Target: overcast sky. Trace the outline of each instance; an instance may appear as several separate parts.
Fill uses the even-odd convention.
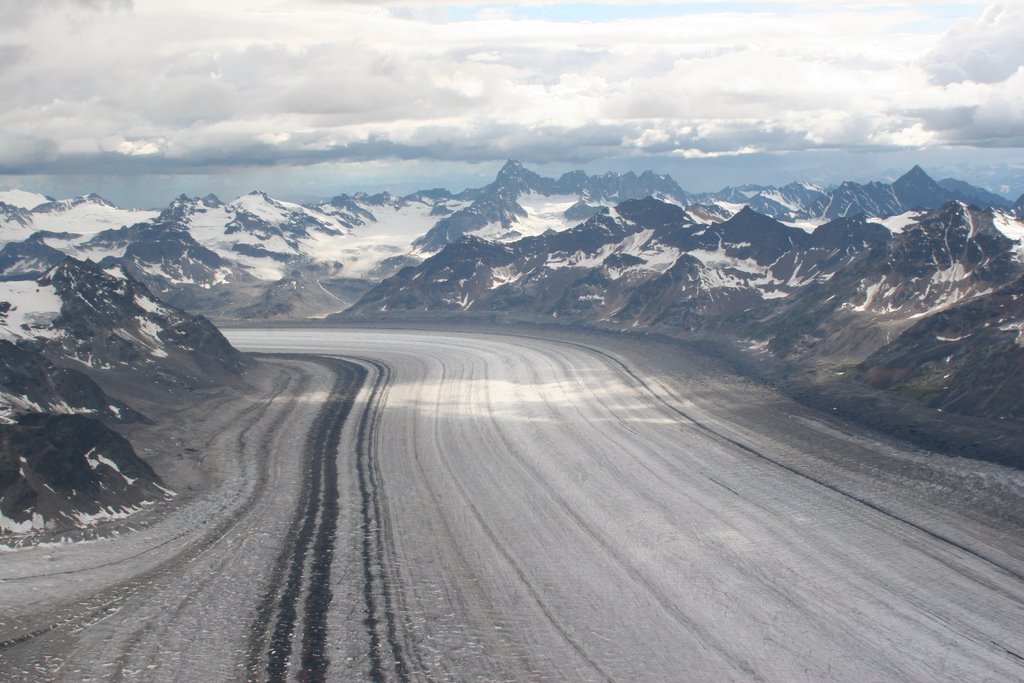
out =
[[[422,0],[388,4],[326,0],[0,0],[0,183],[62,195],[97,190],[124,204],[163,204],[178,192],[235,194],[259,187],[281,195],[329,195],[339,191],[475,185],[492,176],[504,158],[515,157],[542,171],[652,169],[670,172],[689,190],[714,189],[729,182],[785,182],[802,174],[820,182],[869,177],[920,161],[937,176],[952,168],[1016,197],[1024,134],[1024,3],[792,0],[788,2],[582,3],[483,4]]]

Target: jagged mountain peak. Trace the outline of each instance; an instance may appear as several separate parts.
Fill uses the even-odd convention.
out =
[[[69,256],[64,259],[59,263],[53,266],[44,273],[41,279],[49,280],[55,277],[61,278],[70,274],[72,275],[89,271],[98,271],[96,265],[90,262],[83,261]]]
[[[613,172],[592,176],[581,170],[565,173],[556,180],[544,177],[525,168],[520,161],[510,160],[500,169],[496,181],[473,195],[473,203],[454,212],[437,222],[428,233],[412,244],[423,252],[432,253],[469,232],[505,241],[541,234],[550,230],[557,232],[567,230],[600,211],[602,206],[611,206],[627,200],[653,196],[682,205],[688,195],[669,177],[646,171],[640,177],[632,172],[621,174]]]
[[[937,208],[951,199],[952,195],[927,174],[918,164],[892,183],[894,193],[904,208]]]
[[[105,270],[91,261],[84,261],[71,257],[67,257],[42,274],[36,281],[39,285],[52,287],[62,302],[61,315],[54,322],[55,326],[65,322],[74,322],[79,312],[96,321],[102,319],[112,320],[125,316],[140,315],[148,311],[160,311],[164,306],[148,292],[143,285],[128,276],[119,265]]]
[[[224,202],[211,192],[202,197],[194,196],[190,196],[185,193],[181,193],[171,202],[169,206],[183,205],[196,206],[202,205],[207,208],[216,208],[224,206]],[[265,193],[259,193],[253,192],[252,194],[260,194],[266,197]]]
[[[340,300],[330,279],[340,277],[367,289],[377,278],[391,275],[467,233],[502,242],[567,230],[627,200],[651,197],[689,208],[689,216],[704,226],[732,219],[743,206],[809,232],[829,219],[863,213],[875,217],[899,217],[885,225],[907,223],[912,208],[936,208],[949,198],[962,198],[977,206],[992,206],[986,199],[970,200],[966,184],[939,186],[948,193],[945,197],[919,165],[900,176],[913,205],[905,206],[890,183],[847,183],[827,190],[798,180],[779,187],[740,183],[720,193],[695,196],[685,192],[669,176],[652,170],[587,174],[584,170],[568,171],[555,179],[540,176],[517,158],[498,163],[491,183],[454,194],[446,190],[431,190],[408,195],[350,193],[312,204],[284,201],[258,189],[226,203],[215,197],[180,196],[161,214],[88,205],[48,214],[0,210],[0,240],[16,244],[0,257],[0,278],[36,277],[63,253],[94,260],[120,259],[132,274],[175,304],[224,317],[249,317],[252,296],[264,297],[263,287],[291,278],[298,269],[324,281],[327,288],[310,287],[325,297],[301,311],[312,314],[344,308],[356,297],[346,289]],[[277,316],[299,309],[285,306]],[[930,195],[920,201],[922,187]],[[29,241],[34,232],[48,232]]]
[[[733,218],[743,218],[749,220],[754,219],[758,217],[764,218],[764,216],[755,211],[749,206],[744,206]]]
[[[661,174],[657,173],[649,169],[644,171],[640,174],[639,179],[644,180],[654,180],[665,181],[669,179],[669,176],[665,174]]]
[[[748,206],[744,206],[735,215],[721,224],[724,226],[733,226],[740,225],[749,226],[757,228],[774,228],[777,226],[787,227],[775,219],[757,211]]]
[[[926,179],[931,180],[931,176],[924,170],[920,164],[916,164],[899,178],[901,179]]]
[[[586,172],[580,169],[576,169],[562,174],[556,182],[560,185],[582,185],[588,178]]]
[[[518,160],[508,160],[498,172],[494,185],[515,192],[524,192],[543,189],[544,179],[538,174],[528,169]]]
[[[170,203],[161,213],[157,220],[162,222],[168,216],[181,216],[194,211],[201,206],[206,206],[205,201],[197,197],[192,197],[186,194],[182,193],[173,200]]]
[[[520,171],[524,169],[522,162],[517,159],[508,159],[499,171],[499,175],[508,173],[512,173]]]
[[[499,170],[496,176],[497,180],[504,180],[518,178],[524,174],[529,172],[519,160],[509,159],[505,163]]]
[[[390,193],[386,192],[372,194],[360,191],[350,196],[343,194],[335,197],[343,202],[346,198],[351,200],[379,206],[385,204],[391,197]]]
[[[986,190],[958,180],[948,179],[936,182],[920,165],[915,165],[890,184],[877,181],[863,183],[845,181],[826,189],[807,182],[792,182],[780,187],[753,185],[727,187],[715,193],[699,196],[697,203],[709,205],[717,204],[730,212],[735,211],[737,205],[744,205],[781,220],[800,221],[837,218],[863,212],[874,217],[889,217],[915,210],[936,209],[952,199],[961,199],[974,205],[1010,208],[1011,204],[1008,200]]]

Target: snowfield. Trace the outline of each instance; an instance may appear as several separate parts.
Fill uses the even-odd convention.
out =
[[[43,194],[16,189],[0,191],[0,202],[13,206],[28,210],[32,209],[51,200]]]
[[[12,281],[3,283],[3,291],[0,291],[0,301],[8,303],[10,307],[5,314],[0,314],[0,339],[12,340],[51,336],[53,332],[50,324],[60,313],[63,302],[52,285],[41,285],[34,281]]]
[[[229,340],[243,350],[340,356],[366,373],[355,400],[316,414],[328,394],[324,375],[292,360],[272,364],[293,374],[287,390],[250,396],[250,411],[226,408],[208,452],[224,470],[222,487],[179,508],[175,521],[97,544],[6,552],[0,563],[0,679],[30,670],[35,678],[165,680],[264,678],[360,680],[1013,680],[1024,678],[1024,543],[1020,517],[1024,475],[1006,468],[902,450],[720,371],[702,358],[650,344],[580,334],[567,341],[501,334],[319,329],[227,329]],[[337,437],[326,466],[305,485],[299,446],[329,432]],[[247,480],[262,471],[258,490]]]

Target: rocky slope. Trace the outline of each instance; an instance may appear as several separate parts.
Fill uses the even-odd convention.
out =
[[[987,296],[974,298],[922,319],[869,357],[857,367],[858,377],[873,387],[892,390],[918,398],[930,406],[943,410],[974,415],[993,415],[1001,417],[1024,418],[1024,310],[1024,279],[1019,278]]]
[[[146,376],[154,383],[193,388],[212,384],[239,373],[247,362],[206,319],[190,315],[159,300],[120,266],[102,267],[68,257],[36,280],[39,292],[60,301],[60,309],[49,321],[31,326],[26,332],[41,343],[45,354],[56,359],[71,359],[93,370],[131,372]]]
[[[58,365],[43,355],[38,345],[27,343],[14,343],[10,340],[0,339],[0,422],[15,422],[18,415],[31,412],[62,414],[83,414],[96,416],[112,422],[127,422],[140,420],[144,417],[121,401],[111,397],[90,377],[77,368]]]
[[[100,522],[120,519],[173,495],[163,487],[157,474],[136,455],[128,441],[97,420],[82,415],[26,413],[14,424],[0,424],[0,534],[90,526]]]
[[[149,466],[137,457],[129,443],[110,428],[116,424],[147,419],[129,405],[138,396],[158,396],[161,402],[187,400],[191,391],[238,380],[250,361],[234,349],[208,321],[187,314],[158,300],[121,265],[105,268],[68,257],[33,280],[11,281],[0,286],[0,532],[25,533],[86,526],[123,517],[170,496]]]
[[[751,347],[786,361],[848,370],[863,365],[853,376],[880,388],[899,388],[912,380],[896,372],[884,373],[874,368],[903,363],[926,351],[926,326],[941,319],[944,330],[994,307],[1024,272],[1024,224],[1002,211],[972,207],[956,200],[907,218],[908,222],[878,222],[862,215],[834,219],[808,233],[746,208],[723,222],[706,224],[676,205],[647,199],[625,202],[568,231],[501,244],[468,237],[449,246],[419,266],[405,269],[367,294],[345,317],[370,317],[417,311],[450,311],[567,320],[629,328],[738,337]],[[973,336],[948,333],[946,355],[962,340],[970,380],[933,399],[937,407],[997,417],[1017,417],[1017,401],[992,400],[991,382],[981,382],[980,375],[1009,376],[1021,359],[1010,347],[1015,321],[1010,313],[985,322],[1001,340],[1001,362],[981,353]]]

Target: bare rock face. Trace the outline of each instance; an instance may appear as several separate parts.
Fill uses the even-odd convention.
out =
[[[970,300],[921,320],[906,331],[897,339],[871,355],[857,369],[860,379],[877,388],[895,390],[922,400],[929,406],[960,413],[1001,418],[1024,419],[1024,342],[1024,277],[987,296]]]
[[[22,416],[17,424],[0,426],[0,533],[23,533],[31,531],[84,527],[124,517],[173,494],[162,487],[160,479],[149,466],[137,456],[128,441],[95,419],[81,415],[61,415],[33,413]]]
[[[27,412],[45,412],[57,414],[87,414],[117,423],[136,422],[146,418],[121,401],[110,396],[90,377],[77,369],[58,365],[49,360],[29,344],[15,344],[7,340],[0,340],[0,417],[10,420],[16,415]]]

